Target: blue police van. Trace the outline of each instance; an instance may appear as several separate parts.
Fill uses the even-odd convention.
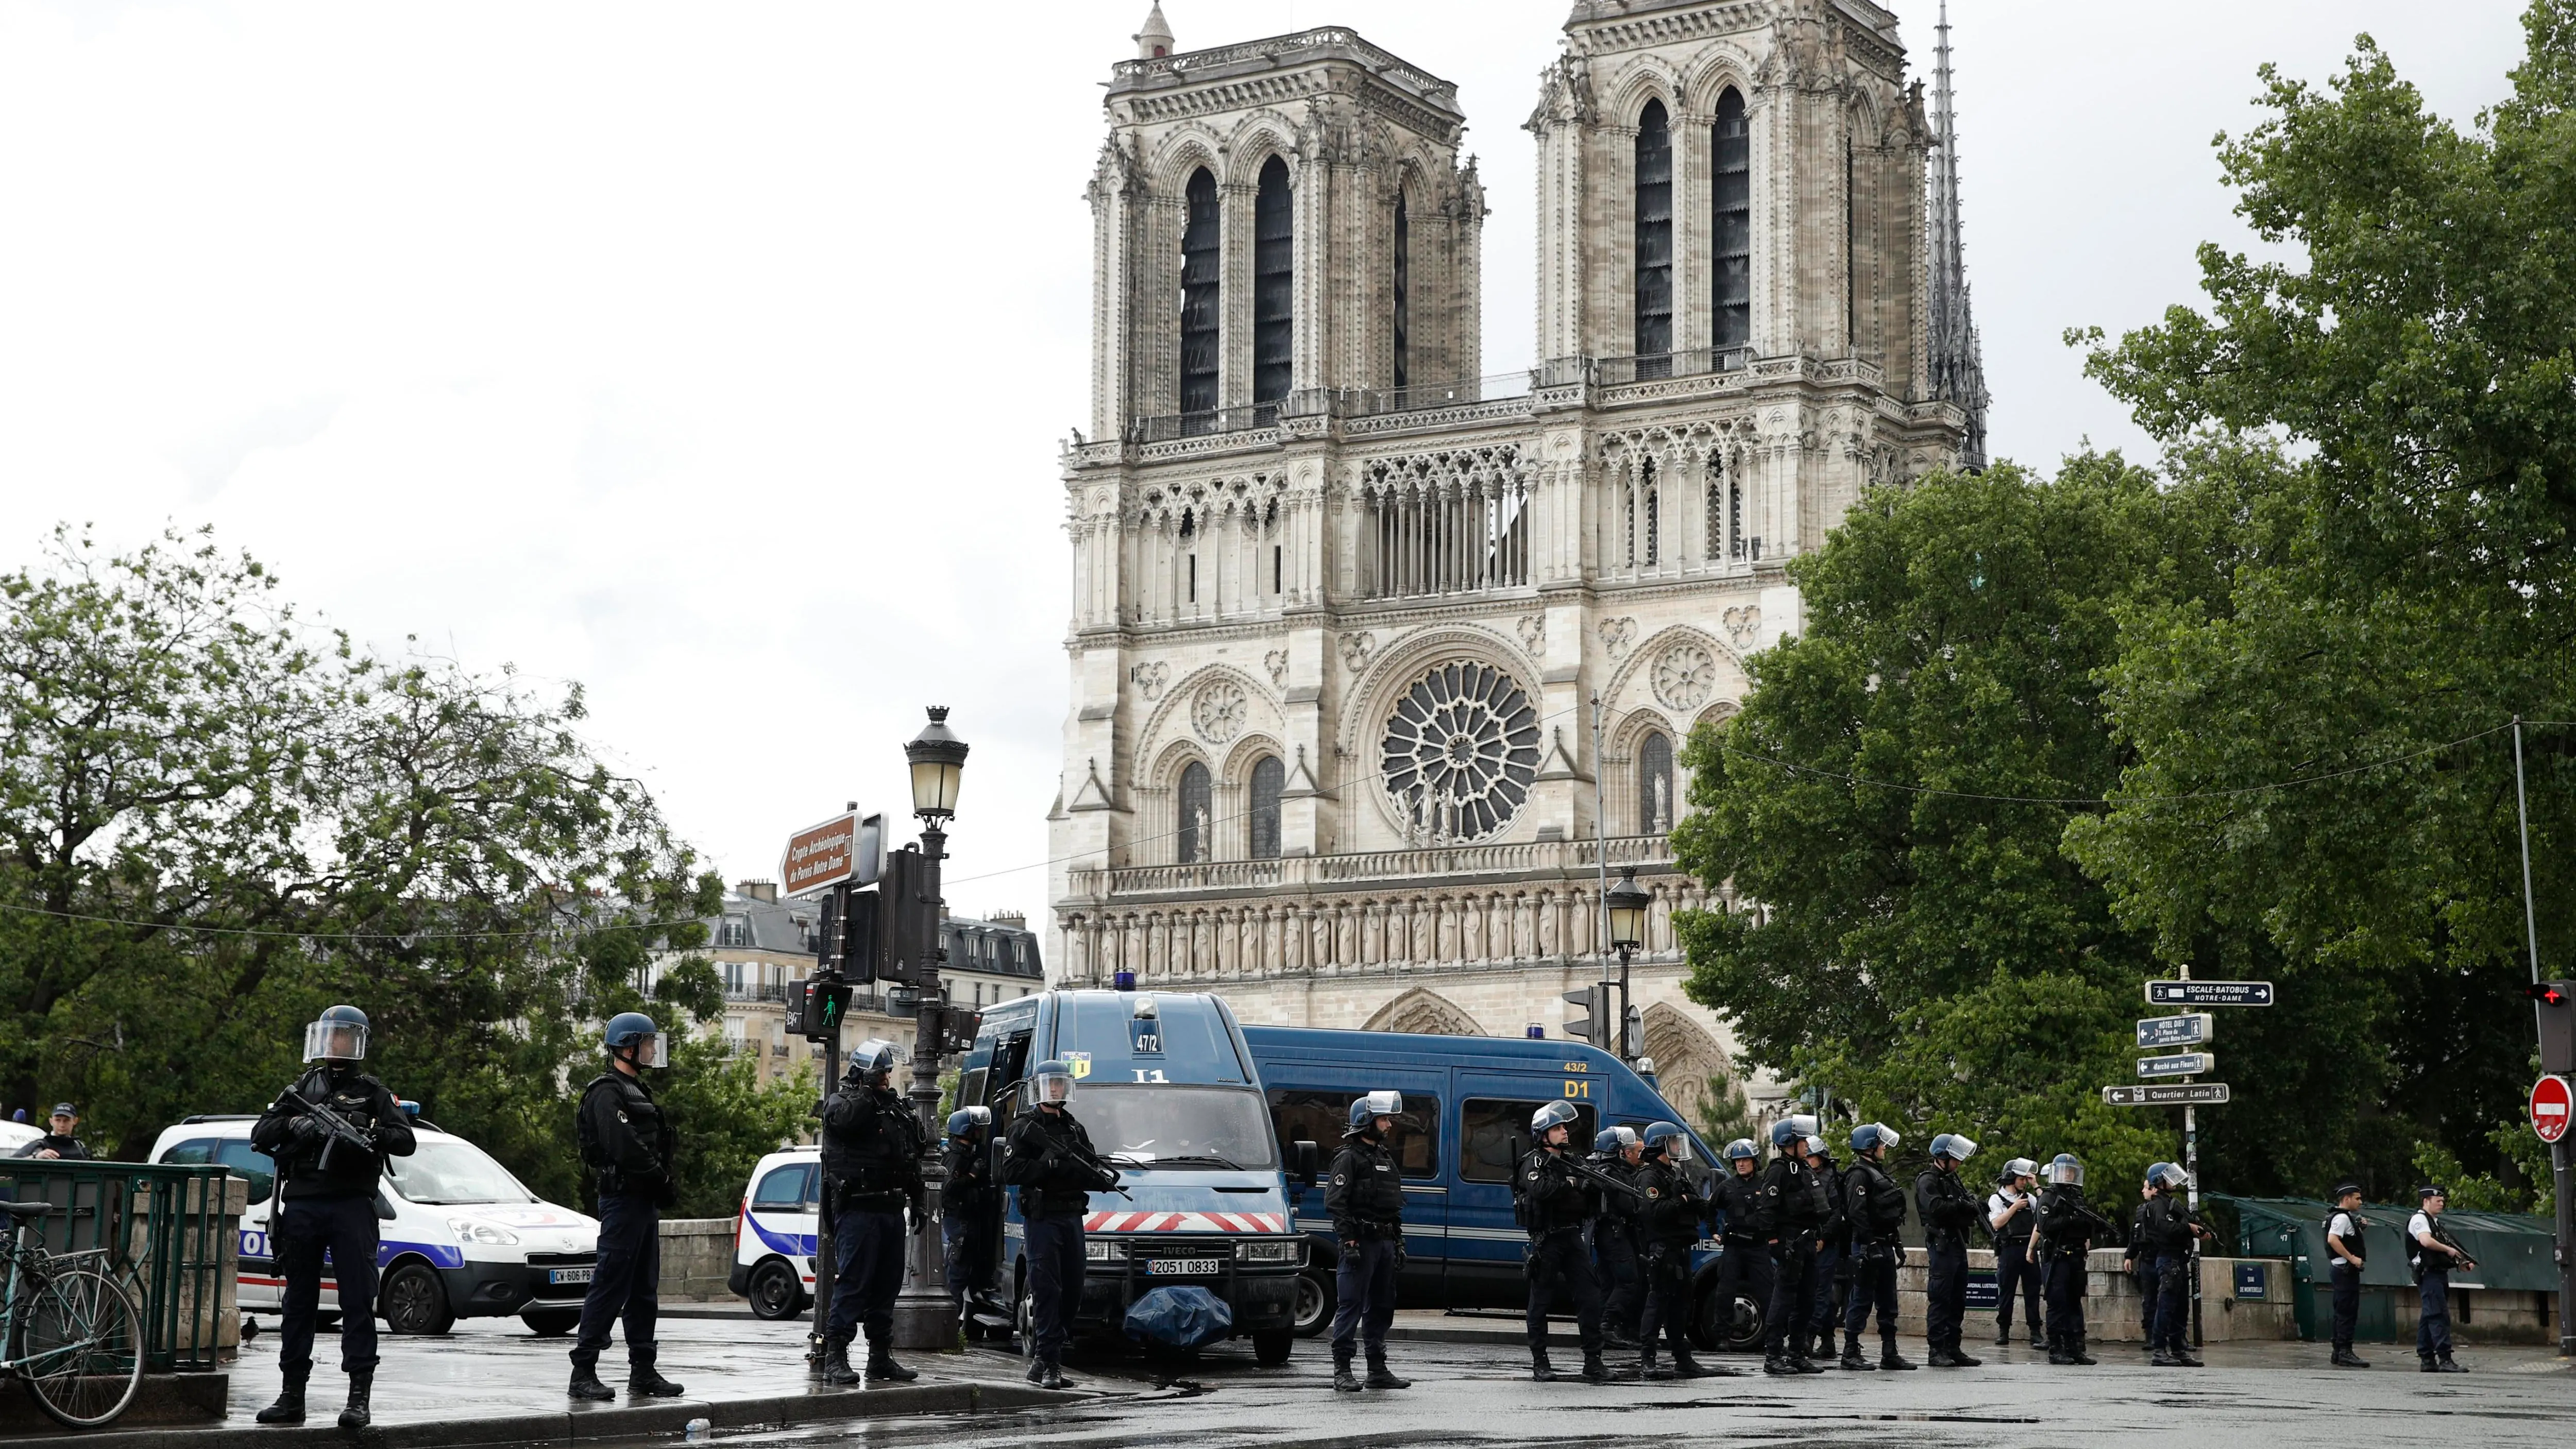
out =
[[[1285,1191],[1315,1178],[1317,1149],[1312,1141],[1277,1142],[1245,1032],[1222,1000],[1206,994],[1097,990],[1049,990],[989,1008],[959,1076],[957,1103],[992,1108],[998,1181],[1009,1124],[1026,1102],[1028,1072],[1041,1060],[1063,1060],[1077,1076],[1072,1111],[1103,1158],[1119,1169],[1126,1195],[1094,1193],[1086,1217],[1086,1272],[1077,1326],[1095,1333],[1118,1333],[1129,1305],[1159,1285],[1191,1284],[1207,1288],[1230,1305],[1236,1337],[1249,1338],[1261,1364],[1284,1363],[1291,1353],[1308,1240],[1293,1225]],[[1003,1195],[993,1277],[1009,1327],[1027,1344],[1028,1295],[1023,1233],[1014,1190]]]
[[[1573,1140],[1585,1149],[1603,1127],[1672,1121],[1691,1135],[1694,1159],[1685,1169],[1707,1193],[1716,1155],[1651,1083],[1607,1051],[1570,1041],[1255,1026],[1244,1028],[1279,1142],[1339,1143],[1350,1101],[1372,1089],[1397,1089],[1405,1099],[1405,1125],[1396,1142],[1405,1196],[1405,1265],[1398,1278],[1400,1308],[1521,1309],[1526,1301],[1521,1260],[1527,1234],[1514,1223],[1509,1179],[1529,1140],[1530,1116],[1549,1101],[1568,1100],[1579,1114]],[[1300,1301],[1298,1331],[1313,1334],[1329,1320],[1338,1252],[1319,1186],[1292,1182],[1288,1185],[1296,1226],[1309,1243],[1308,1293]],[[1759,1338],[1762,1310],[1746,1295],[1722,1313],[1713,1293],[1720,1243],[1704,1237],[1692,1253],[1696,1300],[1691,1336],[1702,1348],[1741,1347]]]

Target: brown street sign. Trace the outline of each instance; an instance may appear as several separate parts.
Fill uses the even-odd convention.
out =
[[[853,811],[840,814],[792,834],[780,861],[782,892],[789,896],[808,894],[845,883],[860,885],[875,883],[882,871],[884,828],[882,815],[863,815]]]

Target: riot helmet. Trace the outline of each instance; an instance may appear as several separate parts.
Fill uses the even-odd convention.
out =
[[[667,1034],[659,1031],[650,1017],[642,1012],[622,1012],[610,1019],[603,1033],[603,1043],[611,1056],[625,1060],[638,1068],[663,1068],[669,1066],[669,1046]]]
[[[2039,1167],[2033,1160],[2025,1158],[2015,1158],[2007,1161],[2003,1168],[2007,1181],[2016,1182],[2025,1177],[2036,1177]]]
[[[1063,1060],[1050,1058],[1039,1062],[1030,1074],[1031,1100],[1041,1106],[1068,1107],[1074,1095],[1076,1077],[1070,1065]]]
[[[1770,1142],[1776,1150],[1791,1150],[1793,1146],[1803,1150],[1802,1139],[1817,1132],[1817,1119],[1811,1115],[1793,1115],[1774,1122],[1770,1130]]]
[[[361,1061],[365,1058],[370,1032],[368,1019],[361,1009],[344,1004],[331,1006],[306,1028],[303,1059],[307,1061],[322,1060],[341,1063]]]
[[[2152,1182],[2161,1190],[2170,1193],[2182,1191],[2188,1185],[2188,1174],[2179,1166],[2169,1163],[2161,1163],[2152,1174]]]
[[[2079,1160],[2071,1153],[2062,1153],[2054,1157],[2048,1167],[2048,1180],[2051,1185],[2081,1188],[2084,1180],[2084,1169]]]
[[[1810,1158],[1818,1158],[1826,1155],[1827,1145],[1824,1138],[1820,1135],[1811,1134],[1804,1138],[1803,1151]]]
[[[1649,1154],[1660,1152],[1666,1161],[1674,1163],[1687,1163],[1693,1160],[1693,1150],[1690,1136],[1677,1124],[1669,1121],[1659,1120],[1649,1124],[1643,1133],[1643,1144]]]
[[[1633,1127],[1622,1125],[1603,1128],[1596,1135],[1592,1150],[1597,1154],[1609,1156],[1622,1154],[1627,1147],[1638,1144],[1640,1140],[1638,1132]]]
[[[1546,1104],[1534,1113],[1531,1120],[1531,1131],[1541,1144],[1546,1144],[1552,1131],[1559,1127],[1570,1128],[1580,1115],[1571,1102],[1560,1099]]]
[[[2159,1185],[2161,1175],[2171,1164],[2160,1160],[2149,1164],[2145,1170],[2142,1180],[2145,1186],[2152,1188]]]
[[[1740,1173],[1749,1173],[1759,1157],[1759,1148],[1751,1138],[1738,1138],[1728,1144],[1721,1154],[1730,1164],[1731,1169]]]
[[[1931,1155],[1935,1158],[1946,1158],[1955,1164],[1964,1162],[1976,1153],[1977,1143],[1961,1134],[1944,1133],[1936,1136],[1930,1144]]]
[[[873,1038],[861,1043],[852,1053],[845,1070],[846,1079],[854,1084],[882,1085],[891,1074],[896,1062],[897,1050],[893,1042],[883,1039]]]
[[[1878,1123],[1866,1123],[1855,1128],[1849,1136],[1849,1145],[1855,1153],[1865,1153],[1881,1148],[1892,1151],[1901,1143],[1901,1136],[1894,1130]]]
[[[991,1108],[978,1105],[961,1108],[949,1115],[946,1126],[946,1135],[952,1138],[959,1138],[971,1131],[988,1128],[992,1119]]]
[[[1403,1111],[1402,1093],[1392,1090],[1374,1090],[1349,1103],[1346,1135],[1364,1135],[1372,1133],[1377,1119],[1395,1117]]]

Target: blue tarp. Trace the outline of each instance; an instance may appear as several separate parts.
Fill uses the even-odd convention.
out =
[[[1162,1286],[1148,1292],[1128,1309],[1123,1323],[1127,1336],[1139,1342],[1180,1350],[1196,1349],[1228,1338],[1233,1330],[1230,1307],[1206,1288],[1194,1286]]]

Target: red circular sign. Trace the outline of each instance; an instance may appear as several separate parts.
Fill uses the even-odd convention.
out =
[[[2542,1142],[2555,1144],[2568,1134],[2572,1116],[2576,1116],[2576,1093],[2565,1078],[2554,1075],[2541,1076],[2531,1090],[2528,1107],[2529,1119]]]

